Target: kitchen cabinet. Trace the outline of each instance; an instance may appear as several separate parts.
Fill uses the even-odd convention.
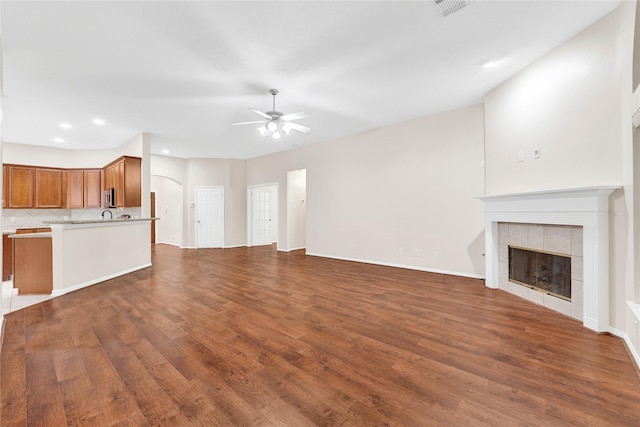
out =
[[[13,275],[14,267],[14,239],[9,238],[10,232],[5,232],[3,235],[3,263],[2,280],[5,281],[10,280]],[[48,227],[44,228],[21,228],[16,230],[14,234],[25,234],[47,232],[51,232],[51,228]]]
[[[4,207],[17,209],[34,208],[63,208],[65,203],[64,181],[63,170],[59,169],[7,164],[3,166],[3,174],[5,179],[4,192]]]
[[[52,247],[52,240],[50,236],[45,236],[37,237],[28,237],[14,238],[14,288],[18,288],[18,294],[50,294],[53,288]]]
[[[13,209],[46,208],[78,208],[101,207],[103,189],[115,188],[115,207],[141,207],[141,158],[126,156],[122,156],[101,169],[67,169],[8,164],[3,164],[3,207]]]
[[[13,273],[13,248],[12,244],[13,242],[11,238],[9,238],[9,233],[4,233],[3,236],[2,250],[3,252],[3,263],[2,280],[5,281],[10,280]]]
[[[104,189],[114,188],[115,192],[115,207],[141,207],[141,159],[135,157],[123,156],[108,165],[104,169]]]
[[[16,165],[4,165],[3,170],[5,181],[4,207],[21,209],[34,207],[35,191],[35,167]]]
[[[67,208],[84,208],[84,170],[66,170],[67,178]]]
[[[35,167],[35,208],[63,208],[65,204],[66,195],[64,191],[63,170],[61,169],[54,169]]]
[[[84,170],[83,178],[84,194],[84,207],[102,207],[102,171],[99,169],[94,169],[92,170]]]
[[[88,170],[66,170],[67,198],[66,208],[72,208],[101,207],[102,187],[102,171],[99,169],[92,169]]]

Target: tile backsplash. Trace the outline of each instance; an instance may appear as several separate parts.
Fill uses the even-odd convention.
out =
[[[80,220],[101,219],[101,212],[105,210],[101,208],[86,208],[84,209],[3,209],[2,218],[2,228],[41,227],[45,221]],[[114,219],[123,214],[127,214],[134,218],[141,216],[141,208],[113,208],[108,210],[112,212]]]

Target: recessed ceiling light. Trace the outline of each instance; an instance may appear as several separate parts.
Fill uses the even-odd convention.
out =
[[[485,69],[493,67],[497,65],[500,61],[501,60],[485,60],[480,63],[481,68]]]
[[[70,129],[72,126],[68,123],[63,123],[65,122],[59,124],[60,127],[66,129]]]
[[[167,149],[164,149],[160,151],[164,154],[168,154],[171,152]]]
[[[105,123],[106,122],[102,119],[98,118],[94,118],[92,121],[94,124],[99,125],[104,125]]]
[[[54,141],[55,142],[60,143],[64,142],[64,139],[59,137],[57,137],[53,139]]]

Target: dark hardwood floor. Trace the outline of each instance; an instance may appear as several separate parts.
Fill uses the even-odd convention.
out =
[[[237,426],[378,425],[409,426],[565,426],[640,426],[640,379],[621,339],[597,334],[583,328],[581,323],[498,290],[489,290],[478,280],[304,256],[303,252],[279,253],[270,247],[194,251],[157,244],[153,251],[153,267],[53,299],[6,316],[0,366],[2,426],[132,426],[155,425]]]

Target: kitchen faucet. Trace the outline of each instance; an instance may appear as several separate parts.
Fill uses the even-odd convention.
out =
[[[110,218],[113,219],[113,215],[111,211],[109,210],[104,210],[104,212],[103,210],[101,214],[103,221],[105,218],[105,213],[107,213],[107,211],[110,215]]]

